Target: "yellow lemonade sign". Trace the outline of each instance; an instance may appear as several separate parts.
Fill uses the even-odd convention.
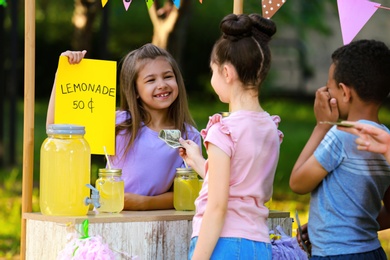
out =
[[[116,99],[116,62],[102,60],[84,59],[78,64],[69,64],[68,58],[64,56],[60,56],[56,80],[55,107],[55,116],[54,120],[55,124],[73,124],[85,126],[86,131],[85,138],[88,142],[90,146],[92,154],[104,154],[104,147],[106,147],[107,153],[111,155],[115,155],[115,121]]]

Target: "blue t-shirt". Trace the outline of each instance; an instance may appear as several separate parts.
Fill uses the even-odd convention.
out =
[[[377,233],[379,225],[376,219],[382,206],[381,202],[386,191],[390,185],[390,167],[383,155],[364,151],[357,150],[355,141],[357,136],[339,130],[334,126],[328,132],[314,153],[315,157],[328,173],[316,189],[312,191],[309,218],[309,235],[312,245],[312,255],[321,256],[326,256],[359,253],[371,251],[380,247]],[[361,120],[361,122],[377,126],[390,132],[385,126],[369,121]]]
[[[158,132],[154,131],[147,126],[143,125],[138,133],[131,149],[126,154],[126,147],[129,141],[130,137],[127,133],[123,131],[116,136],[116,155],[110,157],[111,161],[112,167],[122,169],[122,179],[124,180],[125,192],[133,193],[146,196],[154,196],[159,195],[168,191],[172,185],[176,172],[176,168],[185,167],[183,160],[180,156],[178,150],[170,147],[162,140],[158,136]],[[201,147],[201,137],[198,130],[191,126],[187,125],[187,136],[181,136],[185,139],[188,139],[193,141]],[[116,116],[116,123],[119,124],[130,118],[130,114],[125,111],[117,111]]]

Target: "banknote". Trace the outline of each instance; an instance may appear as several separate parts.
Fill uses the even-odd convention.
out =
[[[159,138],[165,142],[166,142],[166,144],[173,148],[177,148],[182,147],[182,146],[179,141],[179,140],[181,136],[181,131],[176,129],[164,129],[159,132]]]
[[[346,127],[352,127],[355,125],[341,122],[337,122],[325,121],[321,121],[318,123],[322,124],[326,124],[335,125]]]

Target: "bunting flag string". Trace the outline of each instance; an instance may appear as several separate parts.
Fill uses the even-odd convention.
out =
[[[287,0],[262,0],[262,16],[268,19],[270,19],[281,7],[286,1]]]
[[[389,10],[390,10],[390,8],[381,6],[382,5],[376,6],[378,8]]]
[[[270,19],[281,7],[287,0],[262,0],[262,13],[264,18]],[[126,10],[127,11],[132,2],[132,0],[123,0],[123,3]],[[148,9],[150,9],[154,3],[154,0],[145,0]],[[181,0],[172,0],[172,1],[178,10],[180,7]],[[102,5],[103,7],[107,4],[108,0],[101,0]],[[6,5],[5,0],[0,0],[0,6],[3,2],[5,6]],[[198,1],[202,4],[202,0]]]
[[[383,7],[380,3],[372,2],[368,0],[337,0],[340,24],[342,37],[344,45],[350,43],[356,36],[378,9],[390,10],[390,7]],[[270,20],[280,8],[285,4],[287,0],[262,0],[262,16]],[[124,7],[127,11],[133,0],[123,0]],[[148,9],[150,9],[154,3],[154,0],[145,0]],[[180,0],[171,0],[178,10],[180,7]],[[6,0],[0,0],[0,5],[7,6]],[[108,0],[101,0],[103,8],[107,4]],[[202,4],[202,0],[198,1]]]

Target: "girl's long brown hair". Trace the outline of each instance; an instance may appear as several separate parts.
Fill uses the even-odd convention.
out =
[[[129,141],[125,149],[125,154],[131,148],[136,138],[139,131],[142,126],[142,121],[146,126],[151,120],[150,114],[144,109],[141,99],[137,98],[138,94],[136,88],[136,82],[140,69],[151,60],[155,59],[158,57],[164,57],[172,67],[173,71],[175,75],[178,87],[178,96],[168,109],[168,117],[174,124],[175,129],[180,129],[182,133],[183,138],[187,138],[188,134],[186,129],[185,124],[196,126],[194,121],[191,116],[189,111],[186,91],[183,78],[180,70],[174,58],[167,51],[152,44],[148,43],[137,49],[127,54],[121,61],[122,65],[120,73],[120,110],[127,111],[131,114],[131,118],[121,123],[116,126],[116,136],[120,132],[124,130],[130,137]]]

